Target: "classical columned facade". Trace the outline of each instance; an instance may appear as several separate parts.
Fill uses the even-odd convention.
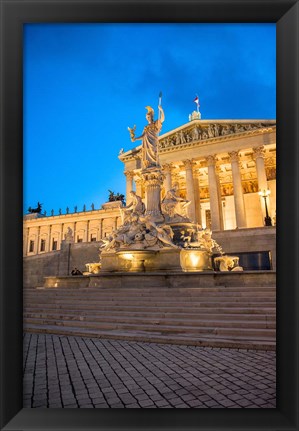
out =
[[[77,213],[71,213],[49,216],[45,216],[37,214],[31,214],[24,216],[23,229],[23,252],[24,256],[29,256],[42,254],[57,251],[61,249],[61,241],[64,240],[69,228],[71,229],[75,244],[98,241],[107,237],[121,225],[120,202],[116,203],[108,203],[104,204],[105,208]]]
[[[211,121],[195,119],[184,125],[159,137],[159,158],[165,178],[163,183],[161,199],[174,184],[178,185],[178,195],[190,201],[188,212],[190,219],[199,224],[217,231],[250,227],[263,227],[264,202],[260,200],[258,193],[260,189],[270,189],[272,193],[269,200],[270,216],[274,218],[276,204],[270,201],[275,201],[276,169],[276,124],[274,120],[241,120],[237,121],[223,120],[215,120]],[[136,190],[146,203],[145,189],[137,185],[140,172],[140,146],[133,150],[122,153],[119,157],[125,166],[125,172],[129,170],[134,173],[133,177],[136,184]]]
[[[274,225],[276,221],[276,125],[274,120],[240,120],[236,121],[220,120],[199,120],[195,119],[159,137],[159,158],[163,174],[155,191],[161,193],[161,200],[167,191],[176,186],[178,196],[191,201],[188,210],[190,219],[202,226],[219,232],[233,229],[260,228],[264,226],[265,208],[264,200],[257,194],[261,190],[268,190],[272,193],[267,199],[268,211]],[[70,213],[47,216],[31,215],[24,216],[24,243],[23,252],[26,257],[60,250],[62,241],[69,228],[73,231],[74,243],[98,241],[107,237],[122,223],[122,218],[119,203],[108,203],[102,205],[100,209]],[[133,189],[147,203],[146,189],[152,179],[143,177],[141,171],[140,146],[118,155],[124,166],[124,187],[127,205],[131,200],[130,193]],[[108,183],[105,187],[110,188]]]

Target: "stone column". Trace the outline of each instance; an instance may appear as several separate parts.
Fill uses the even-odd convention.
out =
[[[89,219],[86,223],[85,237],[83,240],[83,242],[85,238],[85,241],[85,242],[89,242],[89,237],[88,239],[89,233],[89,222],[90,224]]]
[[[170,163],[163,165],[163,172],[165,176],[164,185],[165,193],[172,188],[172,176],[171,178],[172,164]]]
[[[233,151],[229,153],[231,163],[232,173],[233,186],[234,190],[235,216],[236,214],[236,224],[238,228],[243,228],[247,226],[246,219],[245,207],[243,193],[241,178],[241,175],[239,167],[239,151]]]
[[[63,233],[64,223],[61,224],[60,240],[60,245],[59,249],[61,249],[62,245],[62,241],[64,240],[63,235]]]
[[[74,235],[74,242],[76,242],[77,227],[77,222],[74,222],[73,237]]]
[[[48,252],[52,251],[51,250],[51,230],[52,226],[51,223],[48,227],[48,238],[46,250]]]
[[[222,230],[224,229],[223,212],[222,202],[221,195],[220,174],[221,170],[219,166],[217,167],[216,168],[216,176],[218,195],[219,208],[220,220],[220,230]]]
[[[150,170],[146,171],[143,171],[142,176],[145,185],[146,191],[146,214],[151,216],[154,222],[160,222],[164,220],[161,210],[161,187],[163,183],[164,177],[160,170]]]
[[[116,232],[117,229],[117,225],[118,217],[115,217],[114,224],[114,228]]]
[[[104,218],[100,219],[100,223],[99,230],[100,237],[99,239],[100,241],[103,237],[103,219]]]
[[[141,178],[137,178],[135,181],[136,187],[136,194],[141,197],[142,197],[142,180]]]
[[[254,161],[255,161],[257,174],[258,186],[259,191],[262,190],[267,190],[268,186],[266,174],[264,158],[265,156],[265,150],[263,146],[261,146],[253,148],[253,157]],[[264,218],[266,216],[265,203],[264,198],[260,197],[261,210]],[[268,204],[267,202],[269,214],[271,214],[270,207],[270,200],[268,196]]]
[[[126,181],[126,202],[127,206],[130,202],[131,204],[131,198],[130,193],[133,189],[133,179],[134,175],[133,171],[125,171]]]
[[[26,256],[27,256],[28,252],[28,246],[29,232],[29,228],[26,228],[25,233],[23,248],[23,255]]]
[[[191,201],[191,204],[187,206],[188,215],[189,219],[194,223],[196,221],[195,212],[195,198],[194,187],[193,168],[193,164],[192,160],[184,160],[183,163],[185,168],[186,174],[186,182],[187,200]]]
[[[206,159],[208,167],[208,174],[209,190],[210,200],[211,222],[211,227],[213,231],[221,229],[221,223],[219,207],[220,206],[218,188],[216,170],[216,159],[214,155],[209,155]]]
[[[40,234],[41,228],[40,225],[37,229],[37,244],[36,253],[34,254],[39,254],[40,250]]]
[[[196,176],[195,179],[194,183],[195,197],[195,204],[196,218],[197,222],[201,227],[202,225],[202,217],[201,210],[200,191],[200,181],[198,176]]]

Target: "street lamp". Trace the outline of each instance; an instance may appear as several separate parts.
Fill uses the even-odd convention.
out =
[[[269,189],[263,189],[258,192],[259,195],[264,198],[265,204],[266,216],[264,220],[265,220],[265,226],[272,226],[272,223],[271,218],[268,213],[267,200],[267,198],[270,194],[271,193]]]

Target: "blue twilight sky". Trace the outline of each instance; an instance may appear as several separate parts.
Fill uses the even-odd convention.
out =
[[[129,150],[132,146],[127,128],[137,124],[136,134],[140,135],[145,124],[146,105],[151,105],[157,113],[158,95],[162,90],[165,115],[162,134],[189,121],[188,116],[196,107],[194,99],[198,93],[202,119],[274,119],[276,115],[276,24],[25,24],[24,29],[24,212],[30,206],[35,207],[39,200],[49,216],[52,208],[57,215],[60,207],[63,214],[68,206],[72,213],[76,204],[81,211],[85,203],[88,211],[92,202],[97,210],[108,198],[108,189],[125,194],[125,177],[123,173],[123,165],[118,159],[119,149]]]

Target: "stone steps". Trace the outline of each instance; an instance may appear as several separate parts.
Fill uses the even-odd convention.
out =
[[[158,312],[154,310],[150,311],[146,310],[142,311],[133,311],[135,310],[126,311],[121,308],[118,309],[114,308],[113,315],[122,318],[131,317],[144,318],[151,317],[154,319],[162,319],[166,318],[175,319],[186,319],[195,320],[199,318],[197,308],[193,311],[188,310],[188,314],[183,310],[175,313],[166,310]],[[88,316],[89,318],[92,316],[111,316],[112,310],[110,309],[98,309],[92,308],[88,310],[76,309],[72,308],[70,309],[54,307],[54,308],[50,306],[42,311],[41,311],[39,307],[30,307],[26,306],[26,315],[40,317],[45,314],[49,315],[56,314],[61,315],[62,311],[66,318],[72,318],[72,316]],[[245,313],[237,312],[229,314],[225,314],[224,312],[220,312],[213,314],[206,312],[207,310],[202,310],[200,317],[201,320],[224,320],[245,321],[247,322],[252,320],[260,322],[276,322],[275,309],[268,309],[268,313],[274,313],[269,315],[261,314]],[[243,310],[247,311],[249,310],[243,309]]]
[[[240,314],[248,313],[256,315],[264,314],[267,315],[275,313],[275,306],[259,307],[254,306],[250,307],[246,307],[242,304],[238,307],[229,307],[220,305],[207,307],[203,306],[199,307],[194,305],[189,307],[177,305],[172,306],[168,305],[161,306],[145,305],[144,306],[138,305],[107,305],[91,303],[92,304],[83,304],[80,300],[80,310],[116,311],[122,311],[133,312],[137,311],[142,312],[181,312],[196,313],[200,312],[201,314],[205,313]],[[73,310],[73,309],[78,307],[78,303],[75,302],[71,303],[58,302],[54,304],[44,303],[28,304],[32,308],[41,309],[55,308],[60,310],[65,309]],[[25,302],[25,307],[28,307]]]
[[[102,322],[78,320],[75,321],[71,320],[56,321],[55,319],[44,319],[33,318],[31,319],[25,319],[25,328],[27,323],[32,324],[50,325],[53,326],[57,323],[61,326],[70,327],[81,327],[93,329],[116,330],[125,330],[149,332],[177,333],[198,334],[211,334],[229,336],[235,336],[248,335],[260,338],[271,336],[275,336],[275,329],[263,328],[233,328],[218,327],[214,325],[206,326],[205,327],[192,325],[192,326],[173,324],[174,325],[160,324],[131,323],[119,322],[115,321],[109,322]]]
[[[221,287],[175,288],[162,288],[158,287],[148,288],[135,288],[133,289],[127,288],[69,288],[65,289],[61,288],[57,289],[40,287],[36,289],[28,289],[24,290],[24,296],[29,297],[35,297],[40,294],[49,297],[57,296],[61,297],[65,296],[70,297],[76,297],[80,296],[84,297],[88,296],[97,297],[97,296],[104,297],[113,294],[121,297],[133,293],[135,297],[153,297],[151,296],[169,298],[170,296],[176,296],[193,297],[205,295],[214,296],[218,296],[220,292],[224,296],[260,296],[272,294],[275,294],[277,288],[273,287],[248,287],[244,286],[236,287],[226,287]]]
[[[131,301],[127,299],[121,302],[118,298],[114,300],[93,301],[92,304],[95,307],[112,307],[116,306],[121,307],[129,307],[135,306],[139,308],[143,307],[146,309],[149,307],[156,308],[160,308],[165,306],[169,308],[179,306],[185,309],[192,308],[214,308],[219,306],[219,301],[202,300],[198,301],[192,301],[192,302],[180,300],[181,301],[170,301],[172,302],[164,301],[146,301],[142,302],[134,299]],[[228,302],[223,300],[221,303],[222,308],[243,308],[254,308],[258,307],[267,308],[275,308],[275,301],[265,301],[261,302],[255,301],[246,302],[237,300]],[[76,302],[67,302],[58,299],[54,301],[48,301],[44,303],[45,306],[52,305],[60,305],[72,307]],[[80,301],[80,306],[82,307],[92,305],[87,301]],[[30,305],[36,304],[39,306],[43,304],[43,302],[35,302],[31,301]]]
[[[169,293],[171,297],[155,295],[156,296],[142,296],[136,295],[132,298],[130,297],[130,293],[119,295],[108,294],[102,295],[59,295],[46,295],[42,296],[38,295],[32,296],[24,296],[25,301],[38,302],[42,299],[45,301],[66,300],[70,300],[74,298],[77,300],[89,300],[91,296],[94,301],[120,301],[125,302],[129,297],[130,301],[156,302],[156,301],[169,303],[179,301],[188,303],[196,301],[219,301],[220,295],[206,294],[187,296]],[[227,302],[231,301],[234,302],[248,300],[246,301],[262,302],[275,301],[275,296],[270,293],[265,293],[257,295],[246,293],[240,294],[221,294],[222,299]]]
[[[272,287],[219,287],[181,288],[106,288],[28,289],[24,292],[24,329],[31,332],[42,332],[80,335],[109,338],[182,344],[220,346],[246,348],[274,349],[276,333],[275,303],[276,289]]]
[[[37,321],[46,322],[51,325],[51,322],[59,321],[84,322],[89,325],[96,323],[135,324],[141,325],[146,324],[157,326],[157,325],[164,326],[169,325],[195,327],[209,327],[213,324],[213,327],[242,328],[275,329],[276,325],[275,321],[262,320],[250,321],[246,321],[224,320],[218,317],[218,320],[202,319],[201,316],[196,318],[190,319],[188,315],[178,318],[170,318],[165,316],[161,318],[150,316],[135,317],[131,316],[126,317],[113,314],[108,316],[96,315],[92,315],[56,313],[40,313],[24,312],[24,323]]]
[[[166,343],[183,345],[218,347],[250,349],[271,350],[276,350],[276,343],[272,336],[266,337],[259,339],[248,335],[236,336],[234,338],[217,335],[203,335],[197,336],[194,334],[159,334],[152,332],[133,331],[135,332],[114,330],[115,331],[99,330],[84,328],[68,328],[56,325],[57,326],[46,325],[42,327],[38,325],[24,325],[24,331],[29,330],[30,332],[66,335],[73,335],[85,337],[92,337],[108,339],[120,339],[130,341],[140,341],[158,343]]]

